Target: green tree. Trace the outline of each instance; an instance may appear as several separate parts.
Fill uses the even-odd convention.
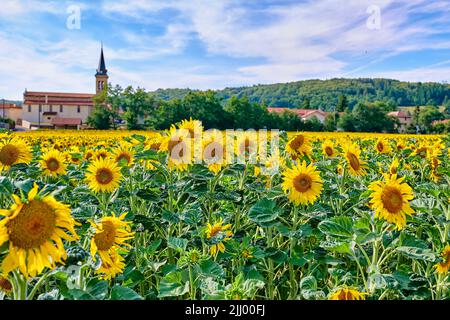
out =
[[[349,109],[348,101],[346,96],[341,94],[340,96],[339,94],[338,102],[336,107],[336,111],[339,112],[344,112]]]
[[[334,113],[330,113],[325,117],[324,124],[324,131],[331,132],[332,132],[336,131],[337,127],[337,123],[339,119],[339,114],[336,112],[332,112]]]
[[[113,119],[114,113],[109,107],[107,103],[108,99],[108,86],[106,86],[102,92],[93,97],[94,109],[92,113],[87,120],[88,125],[96,129],[101,130],[107,130],[112,128],[113,124]]]

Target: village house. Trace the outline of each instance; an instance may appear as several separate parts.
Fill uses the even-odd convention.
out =
[[[38,92],[25,90],[24,96],[24,100],[21,112],[21,119],[22,126],[28,129],[47,128],[79,129],[85,123],[92,112],[94,107],[93,98],[95,94],[87,93],[71,93],[49,92]],[[108,81],[108,76],[102,46],[100,57],[99,64],[95,78],[96,94],[102,92],[107,85]]]
[[[406,129],[412,122],[412,117],[409,112],[399,111],[395,111],[387,114],[388,116],[396,118],[399,120],[400,126],[398,129],[398,131],[402,133],[406,131]]]
[[[16,124],[20,125],[21,124],[22,112],[22,107],[12,103],[6,103],[3,101],[4,102],[0,102],[0,118],[3,119],[9,119],[13,120]]]
[[[267,108],[270,113],[282,113],[286,111],[295,113],[296,114],[304,121],[310,120],[314,118],[314,117],[322,123],[324,123],[327,113],[321,110],[315,109],[299,109],[283,108],[273,107],[269,107]]]

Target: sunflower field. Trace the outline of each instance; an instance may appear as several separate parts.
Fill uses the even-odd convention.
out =
[[[450,299],[450,195],[449,136],[437,136],[331,133],[268,133],[268,139],[261,139],[261,132],[240,131],[225,142],[223,131],[204,131],[199,121],[189,119],[164,132],[90,131],[40,131],[0,134],[0,299],[11,300],[295,300],[409,300],[414,299],[437,300]]]

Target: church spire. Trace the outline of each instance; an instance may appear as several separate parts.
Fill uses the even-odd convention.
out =
[[[102,42],[101,48],[101,52],[98,69],[97,70],[97,74],[95,75],[107,75],[107,71],[104,56],[103,48],[103,44]]]
[[[98,94],[104,91],[104,90],[107,86],[109,77],[107,71],[104,57],[103,46],[103,42],[101,48],[101,53],[98,67],[96,75],[96,93]]]

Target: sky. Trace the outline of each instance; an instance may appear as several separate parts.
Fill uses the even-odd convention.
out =
[[[161,88],[219,89],[230,87],[314,79],[382,77],[405,81],[446,82],[450,79],[450,1],[446,0],[99,0],[71,1],[57,0],[0,0],[0,98],[21,100],[24,91],[95,92],[94,75],[97,67],[102,41],[111,84],[130,85],[152,91]]]

